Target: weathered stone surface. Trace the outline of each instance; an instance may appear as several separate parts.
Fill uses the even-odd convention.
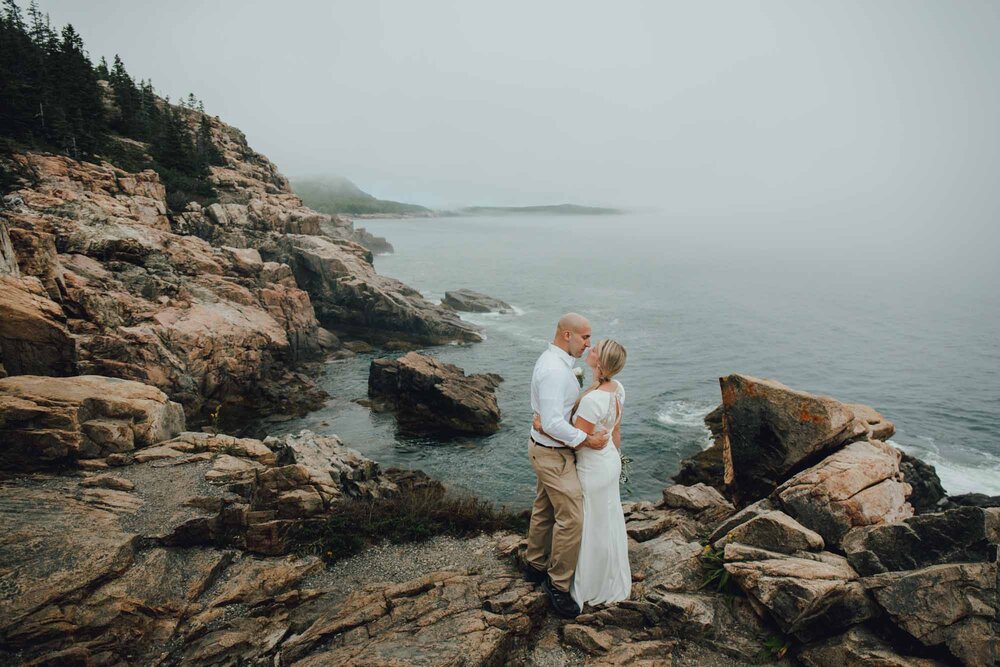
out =
[[[462,312],[478,312],[482,313],[489,312],[507,313],[513,311],[512,307],[502,300],[468,289],[461,289],[452,291],[446,291],[442,304]]]
[[[654,602],[667,617],[664,622],[673,623],[685,636],[709,633],[713,628],[715,621],[715,611],[712,598],[708,595],[670,592],[660,592],[647,595],[647,600]]]
[[[184,416],[181,407],[156,388],[130,381],[98,376],[51,377],[21,375],[0,379],[0,467],[8,469],[32,469],[82,458],[99,458],[108,454],[146,446],[171,437],[184,429]]]
[[[997,562],[988,563],[959,563],[936,565],[914,571],[885,573],[865,578],[863,583],[874,595],[879,604],[898,626],[927,646],[946,644],[949,651],[965,664],[974,667],[993,666],[1000,655],[1000,634],[996,631],[999,615]]]
[[[731,375],[720,379],[723,401],[723,455],[727,483],[740,503],[746,504],[767,495],[793,471],[850,442],[867,437],[874,427],[885,430],[880,417],[876,420],[874,411],[858,419],[850,407],[831,398],[794,390],[776,381],[759,379],[743,375]]]
[[[628,665],[636,667],[670,667],[674,664],[672,654],[676,645],[676,641],[660,640],[649,640],[629,643],[613,647],[611,651],[606,654],[596,657],[586,662],[587,667],[616,667],[620,665]]]
[[[708,540],[711,544],[723,538],[728,533],[738,526],[756,517],[779,508],[770,498],[765,498],[745,507],[717,524],[709,535]]]
[[[98,475],[84,479],[80,483],[80,487],[95,487],[121,491],[131,491],[135,489],[134,483],[128,480],[112,475],[109,474],[105,475]]]
[[[874,665],[881,667],[943,667],[944,663],[932,659],[900,655],[886,642],[862,626],[856,626],[844,633],[821,642],[804,647],[796,656],[807,667],[829,667],[835,665],[839,667],[870,667]]]
[[[770,511],[761,514],[733,528],[713,544],[717,548],[721,548],[730,543],[736,543],[767,550],[789,554],[801,551],[818,551],[824,548],[823,538],[817,533],[806,528],[781,511]]]
[[[613,638],[608,634],[588,626],[577,624],[568,624],[563,629],[563,642],[576,647],[589,654],[595,655],[607,652],[613,646]]]
[[[15,253],[9,233],[9,228],[7,224],[4,220],[0,220],[0,276],[11,276],[14,278],[19,278],[20,274]],[[6,208],[6,204],[0,201],[0,208]]]
[[[792,634],[802,641],[812,641],[871,618],[875,610],[855,572],[844,558],[827,552],[816,554],[805,552],[788,555],[731,543],[725,547],[725,568],[740,587],[750,596],[768,610],[783,632]]]
[[[253,461],[223,454],[214,459],[212,466],[205,474],[206,481],[212,484],[228,485],[233,484],[249,484],[255,481],[259,472],[263,469],[262,465]]]
[[[503,379],[494,374],[479,374],[466,376],[462,369],[416,352],[411,352],[397,359],[374,359],[371,364],[368,385],[369,396],[389,404],[395,409],[400,426],[408,430],[426,432],[490,434],[499,430],[500,414],[494,391]]]
[[[120,574],[131,565],[136,549],[136,536],[122,530],[113,511],[43,486],[24,486],[13,480],[0,482],[0,523],[5,527],[0,533],[0,634],[7,642],[17,635],[30,637],[38,631],[19,628],[24,621],[44,608],[100,581]],[[36,626],[41,622],[37,616],[30,626]]]
[[[629,555],[634,581],[641,581],[643,590],[656,593],[697,591],[701,586],[704,579],[699,558],[703,550],[702,545],[683,529],[672,529],[645,542],[630,544]]]
[[[679,484],[692,485],[699,483],[705,483],[720,491],[726,492],[725,475],[725,467],[723,457],[723,445],[721,441],[717,441],[709,447],[681,461],[679,472],[670,478]]]
[[[531,633],[545,613],[547,602],[543,593],[515,576],[502,577],[469,575],[461,572],[435,572],[415,580],[353,593],[341,604],[314,617],[311,623],[282,644],[282,660],[302,666],[342,664],[365,665],[432,665],[451,664],[482,665],[501,664],[513,638]]]
[[[699,525],[690,513],[677,509],[665,509],[658,507],[647,501],[623,504],[623,509],[626,522],[626,532],[630,538],[639,542],[644,542],[656,537],[670,530],[675,530],[689,537],[693,537],[696,533]]]
[[[292,628],[288,613],[321,594],[292,589],[322,566],[317,557],[252,558],[237,549],[269,554],[286,553],[295,530],[348,497],[379,497],[397,492],[400,483],[416,489],[433,483],[414,471],[395,473],[398,483],[337,439],[304,432],[262,442],[228,436],[184,432],[160,445],[116,456],[113,475],[27,475],[0,482],[0,627],[0,662],[79,660],[83,664],[152,663],[211,664],[247,661],[273,655]],[[522,606],[529,592],[535,601],[530,616],[536,619],[544,608],[543,595],[524,584],[497,584],[492,577],[480,577],[458,613],[469,611],[461,629],[475,628],[482,619],[491,629],[479,636],[486,642],[496,640],[491,657],[531,626]],[[413,613],[412,628],[436,623],[436,601],[425,601]],[[443,628],[441,637],[423,636],[421,640],[448,652],[453,635]],[[398,607],[380,623],[392,626]],[[311,625],[312,619],[294,627],[299,632]]]
[[[902,457],[900,463],[900,471],[904,481],[911,486],[911,492],[907,499],[916,514],[939,511],[947,496],[934,467],[917,458],[902,452]]]
[[[714,488],[703,483],[698,483],[690,486],[676,484],[665,488],[662,493],[663,497],[663,503],[666,507],[687,510],[698,515],[698,520],[710,523],[731,515],[735,512],[735,507]]]
[[[370,253],[354,242],[297,234],[279,237],[275,245],[262,248],[265,259],[281,261],[291,266],[298,284],[310,293],[318,317],[325,327],[339,334],[348,334],[378,342],[390,339],[399,339],[428,344],[442,344],[454,342],[475,342],[483,339],[475,326],[464,322],[452,311],[428,302],[416,291],[393,279],[377,275],[372,267]]]
[[[268,281],[248,243],[260,243],[276,226],[264,221],[266,209],[288,221],[301,204],[293,195],[261,194],[276,201],[261,208],[254,234],[240,238],[243,244],[235,248],[230,233],[211,233],[219,227],[195,205],[187,212],[168,219],[164,188],[153,170],[130,174],[106,164],[92,164],[49,154],[29,153],[13,156],[22,169],[32,171],[37,179],[16,192],[21,205],[0,212],[0,217],[19,241],[22,281],[38,281],[58,309],[55,325],[36,317],[31,321],[36,332],[44,328],[56,342],[18,355],[34,365],[23,373],[65,375],[67,363],[77,372],[111,376],[153,384],[185,407],[189,417],[204,417],[221,402],[227,403],[223,419],[242,409],[255,413],[315,406],[324,396],[313,382],[288,370],[295,362],[320,354],[316,339],[318,325],[307,294],[295,285]],[[252,151],[239,149],[226,153],[236,164],[254,160]],[[219,181],[220,195],[244,197],[231,182]],[[13,335],[37,339],[29,328]],[[67,335],[75,345],[70,356],[64,343]],[[187,229],[192,215],[202,222]],[[18,304],[4,297],[0,304]],[[270,178],[259,170],[254,176]]]
[[[948,501],[958,506],[989,508],[996,508],[1000,507],[1000,496],[990,496],[980,493],[968,493],[948,497]]]
[[[185,431],[174,438],[164,442],[163,446],[171,448],[178,451],[191,453],[212,452],[226,453],[246,459],[250,459],[269,466],[275,464],[277,459],[275,454],[269,447],[259,440],[250,438],[239,438],[224,434],[210,434],[201,432]]]
[[[899,523],[854,528],[845,535],[841,545],[853,567],[862,575],[872,575],[887,572],[918,569],[929,565],[965,562],[995,562],[997,557],[997,545],[1000,540],[1000,509],[987,509],[968,507],[908,518]]]
[[[77,357],[76,343],[66,325],[66,318],[61,307],[49,299],[38,280],[34,278],[16,278],[11,275],[0,275],[0,362],[9,374],[40,374],[64,376],[75,373]]]
[[[863,441],[853,443],[832,454],[818,464],[794,476],[775,490],[774,495],[784,511],[804,525],[822,535],[828,545],[838,545],[845,534],[854,527],[896,522],[912,516],[912,509],[905,499],[909,492],[909,486],[900,480],[899,467],[900,454],[898,450],[880,441]]]
[[[266,475],[261,476],[260,484],[263,488],[278,491],[287,491],[288,487],[282,480],[289,476],[277,474],[281,470],[294,470],[302,472],[306,481],[305,486],[316,490],[328,506],[335,501],[345,497],[383,497],[395,493],[398,489],[397,484],[383,476],[379,465],[346,445],[337,436],[321,436],[305,430],[295,434],[288,434],[278,437],[270,436],[262,442],[277,455],[279,464],[288,464],[272,469],[276,474],[273,480],[265,479]]]

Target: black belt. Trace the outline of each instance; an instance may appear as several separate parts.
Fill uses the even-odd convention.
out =
[[[572,449],[564,446],[556,446],[544,444],[537,441],[532,437],[529,437],[530,441],[534,444],[538,446],[553,449]]]

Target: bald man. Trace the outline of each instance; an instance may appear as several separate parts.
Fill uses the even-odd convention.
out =
[[[537,478],[536,495],[531,514],[525,572],[526,580],[542,584],[557,614],[572,619],[581,611],[568,593],[576,567],[582,532],[582,492],[576,470],[575,450],[581,447],[603,448],[608,438],[607,434],[590,435],[570,424],[571,412],[581,389],[573,371],[574,362],[582,356],[590,344],[591,326],[585,318],[575,313],[568,313],[559,320],[553,341],[540,356],[534,367],[531,384],[531,405],[534,413],[540,416],[543,433],[532,428],[529,444],[529,457]]]

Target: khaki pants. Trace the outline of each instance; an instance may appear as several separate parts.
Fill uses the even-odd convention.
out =
[[[568,592],[576,568],[581,540],[583,515],[582,502],[582,492],[576,469],[574,452],[567,448],[549,448],[534,444],[529,438],[529,457],[537,478],[537,491],[531,514],[526,559],[529,564],[542,571],[547,571],[554,587],[562,592]]]

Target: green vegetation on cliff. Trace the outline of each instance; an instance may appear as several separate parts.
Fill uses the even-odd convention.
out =
[[[363,191],[348,179],[341,177],[317,177],[295,180],[291,185],[296,194],[301,197],[305,205],[318,211],[329,214],[376,215],[425,216],[433,213],[430,209],[417,205],[379,199]]]
[[[222,163],[224,159],[212,141],[208,120],[200,103],[190,94],[178,107],[156,96],[151,81],[134,81],[117,55],[111,67],[102,59],[96,67],[91,63],[81,37],[70,24],[57,32],[32,1],[25,16],[14,0],[4,0],[0,18],[0,154],[25,148],[47,150],[77,159],[104,160],[130,172],[150,168],[158,172],[167,190],[169,207],[177,209],[193,199],[205,203],[216,197],[209,179],[209,165]],[[0,186],[8,187],[15,179],[13,174],[0,173]]]

